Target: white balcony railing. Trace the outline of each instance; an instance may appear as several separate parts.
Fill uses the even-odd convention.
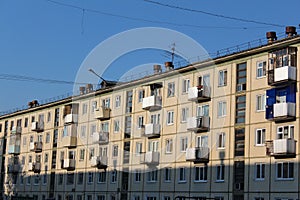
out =
[[[161,126],[160,124],[146,124],[144,128],[145,133],[144,131],[144,133],[146,137],[158,137],[160,136]]]
[[[107,156],[93,156],[90,161],[91,166],[94,167],[102,168],[106,168],[107,166],[108,159]]]
[[[284,118],[295,117],[296,115],[296,104],[294,103],[276,103],[273,108],[274,114],[274,118]]]
[[[209,128],[209,117],[207,116],[203,116],[199,117],[191,117],[187,119],[187,130],[198,132],[199,131],[207,131]]]
[[[275,68],[274,75],[274,82],[277,83],[277,82],[290,81],[290,80],[295,81],[296,79],[296,73],[297,75],[296,70],[297,72],[296,67],[292,66],[282,66],[284,67]]]
[[[97,109],[95,111],[94,115],[95,119],[104,120],[109,119],[110,117],[110,112],[111,112],[110,108],[107,108],[103,106],[102,106]]]
[[[78,121],[78,115],[76,114],[67,114],[64,118],[64,123],[66,124],[77,123]]]
[[[75,169],[75,159],[64,159],[63,162],[63,168],[65,169],[69,169],[67,170],[71,169]]]
[[[186,161],[199,162],[208,162],[209,160],[209,148],[207,147],[195,147],[193,148],[188,148],[186,151]]]
[[[296,143],[297,141],[291,138],[287,138],[289,139],[279,139],[268,141],[266,143],[266,151],[267,155],[277,157],[292,157],[296,155]]]
[[[188,100],[191,101],[202,101],[209,100],[210,98],[210,87],[203,85],[199,85],[201,86],[193,87],[189,88],[188,91]]]
[[[159,159],[160,155],[159,152],[158,152],[151,151],[147,152],[143,154],[142,154],[140,163],[145,164],[151,165],[155,165],[159,164]]]
[[[153,110],[157,110],[161,109],[162,104],[162,100],[161,96],[153,95],[155,96],[151,96],[144,98],[143,97],[142,107],[144,110],[148,110],[152,111]]]

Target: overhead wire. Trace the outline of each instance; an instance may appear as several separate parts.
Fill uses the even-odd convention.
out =
[[[71,4],[61,2],[53,0],[44,0],[50,3],[58,5],[75,9],[80,10],[83,12],[83,16],[84,15],[85,12],[89,12],[103,15],[120,18],[135,21],[145,22],[149,23],[162,24],[175,26],[182,27],[188,27],[202,29],[243,29],[262,28],[266,28],[264,27],[247,27],[227,26],[203,26],[191,24],[181,24],[172,22],[156,20],[152,20],[143,18],[134,17],[123,15],[116,14],[108,12],[106,12],[94,9],[86,8]],[[266,25],[270,26],[270,24],[263,24]],[[82,16],[82,21],[83,19],[83,17]]]
[[[254,20],[241,18],[229,16],[214,13],[201,10],[199,10],[188,8],[172,5],[170,4],[166,4],[159,2],[151,0],[143,0],[146,2],[161,6],[165,7],[169,7],[170,8],[175,9],[192,12],[199,13],[216,17],[228,19],[238,21],[249,23],[253,23],[263,25],[265,25],[277,27],[285,27],[285,25],[278,24],[265,22]]]

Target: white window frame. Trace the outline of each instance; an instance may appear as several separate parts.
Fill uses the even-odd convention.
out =
[[[139,129],[143,128],[144,124],[144,117],[142,116],[138,116],[138,129]]]
[[[290,138],[294,138],[294,136],[295,130],[294,125],[288,125],[286,126],[279,126],[277,127],[277,131],[276,138],[279,139]],[[279,130],[282,129],[281,131]]]
[[[295,166],[293,162],[277,162],[276,165],[276,180],[294,180],[294,179],[295,174],[293,170],[293,177],[284,177],[284,165],[286,164],[288,165],[287,170],[288,170],[287,175],[289,175],[289,172],[290,168],[289,170],[290,165],[293,165],[293,169],[294,171]],[[278,174],[279,166],[280,164],[281,166],[281,177],[279,177],[279,172]]]
[[[101,171],[96,174],[98,174],[97,183],[105,183],[106,181],[107,176],[107,172],[104,170],[105,171]]]
[[[114,133],[118,133],[120,130],[120,121],[118,120],[114,120]]]
[[[217,111],[218,117],[225,117],[227,114],[227,102],[225,101],[219,101],[218,104],[218,113]]]
[[[147,182],[157,182],[158,180],[158,170],[151,170],[153,171],[148,171],[147,174]]]
[[[187,94],[188,92],[189,87],[190,89],[190,79],[184,79],[182,83],[182,92],[183,94]]]
[[[181,115],[181,121],[182,123],[186,123],[187,121],[188,116],[189,118],[189,108],[185,107],[187,108],[182,108]]]
[[[83,103],[82,106],[82,115],[83,115],[87,114],[88,108],[88,107],[87,103]]]
[[[266,101],[265,94],[258,94],[260,95],[256,95],[256,111],[259,112],[265,111],[266,103]]]
[[[92,172],[88,172],[88,180],[87,178],[88,184],[92,184],[94,181],[94,173]]]
[[[172,109],[171,111],[167,111],[167,125],[173,125],[174,123],[174,112]]]
[[[118,157],[118,145],[113,145],[112,150],[113,148],[112,153],[113,158],[114,157]]]
[[[180,140],[180,151],[182,152],[186,152],[186,150],[188,147],[188,137],[181,137]]]
[[[141,170],[139,169],[135,169],[134,172],[134,181],[137,182],[141,182]]]
[[[265,146],[265,141],[266,129],[264,128],[259,128],[261,129],[256,129],[255,134],[255,146]]]
[[[113,170],[112,172],[111,170],[111,183],[116,183],[117,181],[117,170]]]
[[[184,167],[179,167],[178,172],[178,182],[181,183],[185,183],[186,181],[186,168]]]
[[[136,142],[136,155],[141,155],[143,150],[142,147],[143,143],[141,142]]]
[[[256,64],[256,78],[262,78],[266,77],[266,65],[267,65],[266,61],[258,61]]]
[[[115,108],[120,108],[121,104],[121,95],[117,95],[115,98]]]
[[[168,137],[165,141],[165,145],[166,147],[165,153],[168,154],[172,153],[173,149],[173,139],[169,138]]]
[[[175,83],[173,82],[169,82],[168,84],[167,97],[174,97],[175,95]]]
[[[226,141],[226,136],[225,132],[219,132],[221,133],[217,133],[217,149],[225,149]]]
[[[218,86],[220,87],[225,86],[227,85],[227,81],[228,77],[227,78],[228,72],[227,74],[227,69],[222,69],[224,70],[219,70],[218,75]]]
[[[225,180],[225,165],[223,164],[219,165],[217,165],[216,168],[216,182],[224,182]]]
[[[207,135],[202,135],[200,136],[196,136],[196,145],[195,143],[196,147],[208,147],[208,142],[209,144],[208,139],[209,139]]]
[[[145,94],[145,90],[139,90],[138,93],[138,102],[141,103],[143,102],[143,99]]]
[[[207,165],[203,165],[205,166],[198,166],[194,167],[194,173],[195,177],[194,178],[194,182],[207,182],[208,170],[208,169]],[[198,170],[198,175],[197,174],[197,168]],[[197,180],[197,175],[198,177],[198,178]]]
[[[166,167],[164,170],[164,182],[171,182],[172,168],[170,167]]]

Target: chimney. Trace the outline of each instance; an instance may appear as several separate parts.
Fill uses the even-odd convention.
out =
[[[79,87],[80,93],[80,95],[83,95],[85,92],[85,87]]]
[[[93,91],[93,85],[91,84],[86,84],[86,93],[89,93]]]
[[[155,65],[153,66],[154,74],[158,74],[162,72],[162,70],[161,65]]]
[[[267,40],[268,38],[268,43],[272,43],[273,41],[277,40],[276,32],[272,31],[271,32],[267,32],[266,35]]]
[[[287,35],[287,37],[291,37],[297,34],[296,29],[296,27],[292,26],[287,26],[286,29],[286,31],[285,31]]]
[[[166,71],[170,71],[174,69],[174,66],[172,62],[165,62],[165,65]]]
[[[32,100],[31,102],[28,102],[28,108],[32,108],[33,106]]]

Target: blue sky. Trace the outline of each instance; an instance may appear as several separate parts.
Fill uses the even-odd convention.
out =
[[[83,13],[80,9],[59,5],[47,0],[0,0],[0,58],[1,74],[28,76],[38,78],[71,81],[75,81],[77,71],[88,54],[101,42],[114,35],[127,30],[144,27],[161,27],[175,30],[187,35],[197,41],[209,52],[214,52],[220,49],[233,46],[238,44],[265,37],[265,32],[269,31],[284,32],[284,27],[279,27],[238,21],[215,17],[195,12],[190,12],[161,6],[141,0],[111,1],[87,0],[83,1],[75,0],[55,0],[59,2],[87,9]],[[291,0],[283,4],[278,1],[262,1],[254,0],[250,1],[230,0],[225,1],[215,0],[204,1],[188,0],[161,0],[162,3],[234,17],[259,21],[269,23],[279,24],[284,26],[291,25],[298,27],[300,16],[299,8],[300,4],[299,0]],[[1,96],[0,101],[0,111],[4,111],[25,105],[30,101],[34,99],[42,100],[64,94],[72,91],[73,86],[69,84],[52,84],[41,82],[34,82],[0,79]],[[115,61],[109,69],[103,76],[107,79],[118,79],[118,71],[127,71],[133,66],[141,65],[145,63],[162,63],[167,60],[163,52],[149,50],[142,52],[132,52]],[[88,9],[92,9],[110,14],[155,21],[161,21],[179,24],[191,24],[199,27],[189,27],[139,21],[91,12]]]

